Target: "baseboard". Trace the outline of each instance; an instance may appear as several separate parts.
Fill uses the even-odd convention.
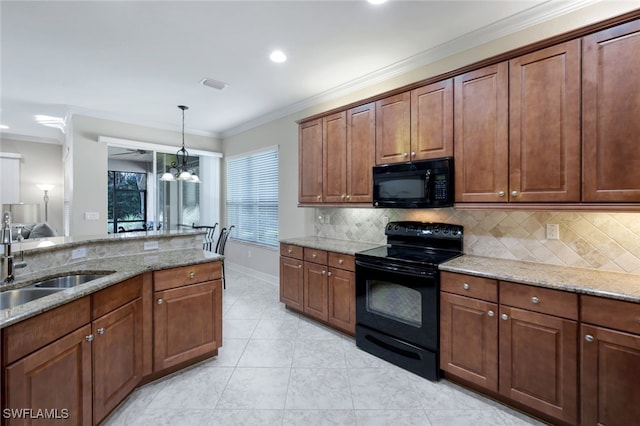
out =
[[[236,263],[225,261],[225,268],[227,268],[250,276],[254,278],[262,280],[274,285],[279,285],[279,278],[280,277],[265,273],[240,265]]]

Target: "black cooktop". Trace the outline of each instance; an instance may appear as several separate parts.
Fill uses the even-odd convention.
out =
[[[385,229],[388,244],[383,246],[356,253],[356,258],[366,258],[378,261],[414,264],[424,266],[435,266],[461,255],[463,246],[463,226],[457,225],[428,222],[403,221],[401,222],[390,222]]]

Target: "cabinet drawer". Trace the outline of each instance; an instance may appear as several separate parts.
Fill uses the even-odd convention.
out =
[[[87,296],[13,325],[2,330],[2,349],[4,353],[4,361],[5,365],[13,362],[75,330],[89,323],[91,314],[90,307],[90,297]]]
[[[104,289],[92,295],[93,308],[92,309],[92,319],[95,319],[142,296],[142,276],[140,275]]]
[[[221,262],[210,262],[212,263],[199,264],[176,268],[158,271],[154,271],[154,287],[155,291],[163,290],[171,288],[175,288],[196,283],[210,281],[221,278]]]
[[[583,295],[581,298],[581,316],[582,322],[608,327],[636,334],[640,334],[640,304],[604,298],[600,297]]]
[[[442,271],[441,274],[441,290],[447,292],[470,297],[492,302],[497,302],[498,298],[498,284],[496,280],[487,278]]]
[[[315,263],[327,265],[327,251],[314,249],[305,247],[304,250],[304,260]]]
[[[351,271],[355,271],[355,261],[354,256],[340,253],[330,252],[328,254],[328,266],[336,268]]]
[[[281,256],[283,256],[303,260],[303,248],[299,246],[292,245],[281,243],[280,246],[280,252]]]
[[[533,286],[500,281],[500,303],[506,305],[565,318],[578,320],[578,294]]]

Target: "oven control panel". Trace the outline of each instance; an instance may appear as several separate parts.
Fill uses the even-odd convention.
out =
[[[385,235],[393,237],[409,237],[429,239],[437,238],[438,239],[462,239],[463,235],[463,226],[445,223],[425,222],[401,221],[399,222],[389,222],[386,227],[385,231]]]

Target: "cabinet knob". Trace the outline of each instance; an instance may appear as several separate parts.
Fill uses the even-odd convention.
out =
[[[316,252],[315,254],[314,252],[312,255],[312,259],[313,257],[315,259],[317,256]]]
[[[328,275],[329,277],[333,275],[332,274],[330,271],[327,273],[327,277]]]
[[[505,196],[505,192],[503,191],[499,191],[498,194],[499,197],[503,197]]]
[[[324,270],[322,270],[321,274],[324,275],[326,274],[326,271]]]
[[[511,192],[511,196],[515,197],[518,196],[518,191],[515,191],[515,190]]]
[[[342,200],[345,200],[347,196],[345,195],[347,194],[343,194],[341,197]]]
[[[347,201],[350,200],[350,195],[346,195],[346,199]]]
[[[299,263],[298,268],[302,268],[302,266],[304,265],[300,264]]]
[[[463,289],[465,290],[469,290],[470,287],[468,283],[465,282],[463,285]]]
[[[163,299],[161,298],[160,297],[157,301],[157,304],[160,305],[164,303]]]
[[[535,296],[531,298],[531,302],[535,304],[538,304],[540,301],[538,297]]]
[[[404,152],[406,153],[403,153],[403,155],[404,157],[408,157],[408,153]]]
[[[341,266],[344,262],[344,261],[341,257],[338,261],[338,262]]]
[[[494,317],[495,314],[493,310],[489,310],[487,313],[488,316],[490,317]]]
[[[415,157],[416,156],[416,152],[411,152],[411,157]]]
[[[291,254],[292,253],[292,249],[290,247],[287,251],[287,253]]]
[[[317,195],[317,201],[321,201],[321,195]]]
[[[105,328],[101,327],[97,329],[97,334],[102,335],[105,333]]]
[[[590,343],[594,341],[596,339],[591,335],[587,334],[586,336],[585,334],[585,341]]]
[[[501,319],[506,321],[507,320],[509,319],[508,315],[503,313],[501,316]]]
[[[189,278],[191,279],[195,278],[195,274],[194,272],[190,272],[189,274]]]
[[[88,334],[90,335],[85,336],[85,340],[88,342],[92,342],[94,338],[94,335],[92,334]]]

